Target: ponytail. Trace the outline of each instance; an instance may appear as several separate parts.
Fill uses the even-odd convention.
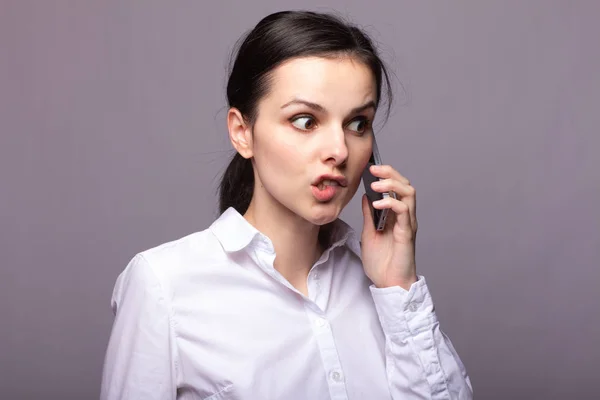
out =
[[[247,210],[253,195],[254,183],[254,176],[252,163],[251,159],[244,159],[237,151],[223,175],[219,189],[219,205],[220,213],[222,213],[230,207],[234,207],[242,216]]]

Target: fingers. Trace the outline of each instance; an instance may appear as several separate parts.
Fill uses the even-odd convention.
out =
[[[381,200],[375,201],[372,206],[377,209],[390,209],[399,215],[410,214],[410,209],[408,205],[400,200],[394,199],[392,197],[388,197]]]
[[[391,197],[384,198],[373,203],[373,207],[379,209],[390,209],[395,215],[395,224],[405,231],[410,232],[412,237],[417,232],[413,227],[413,222],[410,210],[407,204],[399,200],[395,199]]]
[[[417,229],[416,208],[416,190],[411,186],[408,179],[389,166],[381,166],[382,168],[377,171],[377,175],[374,173],[372,174],[384,179],[372,183],[371,187],[376,191],[381,193],[393,191],[399,199],[387,198],[378,202],[374,203],[374,207],[379,209],[388,208],[392,209],[397,214],[408,213],[408,221],[416,234]]]
[[[379,178],[390,178],[395,179],[406,185],[411,185],[408,179],[399,173],[399,172],[389,165],[374,165],[370,167],[371,173],[375,176]]]
[[[392,191],[399,195],[403,197],[410,197],[414,198],[416,196],[416,192],[415,188],[405,183],[400,182],[400,181],[388,178],[378,181],[373,182],[371,185],[372,189],[380,193]]]

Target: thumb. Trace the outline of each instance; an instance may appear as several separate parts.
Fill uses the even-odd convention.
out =
[[[372,212],[369,205],[369,201],[367,195],[363,193],[362,200],[363,224],[363,235],[372,236],[375,232],[375,227],[373,221]]]

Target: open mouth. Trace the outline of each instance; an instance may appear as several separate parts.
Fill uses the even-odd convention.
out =
[[[316,185],[319,190],[323,190],[328,186],[340,186],[340,183],[337,181],[336,180],[324,179],[317,185]]]

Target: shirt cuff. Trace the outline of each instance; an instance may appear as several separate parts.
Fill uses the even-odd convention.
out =
[[[437,324],[437,317],[435,313],[433,303],[424,276],[418,276],[418,280],[412,284],[408,291],[398,286],[383,288],[378,288],[374,285],[369,286],[382,329],[386,335],[405,334],[413,335],[425,330],[430,329],[432,325]]]

